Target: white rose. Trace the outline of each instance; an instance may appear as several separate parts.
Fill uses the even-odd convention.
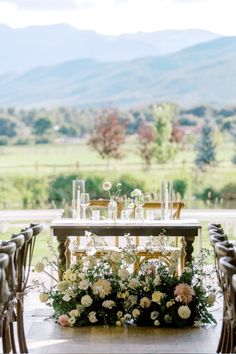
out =
[[[130,295],[129,294],[128,299],[132,306],[133,305],[137,304],[137,299],[138,299],[137,295],[132,295],[134,294]]]
[[[216,299],[216,297],[215,293],[210,293],[207,298],[207,304],[211,306],[213,305]]]
[[[49,297],[48,294],[47,294],[43,292],[43,294],[42,292],[39,296],[39,298],[42,303],[46,303]]]
[[[180,318],[184,319],[188,319],[190,317],[191,313],[191,311],[188,306],[184,305],[182,307],[181,305],[178,309],[178,314]]]
[[[122,325],[121,321],[117,320],[119,321],[116,321],[116,326],[121,326]]]
[[[118,311],[117,313],[117,317],[120,318],[123,316],[123,312],[122,311]]]
[[[38,262],[35,266],[35,268],[34,266],[35,271],[39,273],[44,271],[44,263],[42,262]]]
[[[149,308],[151,305],[151,300],[149,298],[145,297],[141,298],[140,302],[140,306],[143,308]]]
[[[77,278],[77,275],[74,273],[72,273],[69,278],[69,279],[71,282],[75,282]]]
[[[164,297],[164,293],[163,293],[159,291],[155,291],[152,295],[152,301],[157,303],[160,304],[163,297]]]
[[[70,311],[69,314],[71,317],[79,317],[80,315],[80,313],[78,309],[74,309]]]
[[[112,252],[110,258],[112,262],[116,263],[120,262],[120,261],[122,257],[122,256],[121,252]]]
[[[71,269],[68,269],[64,272],[63,277],[66,281],[69,281],[70,279],[70,277],[72,273]]]
[[[72,327],[74,323],[75,325],[76,320],[75,317],[71,316],[73,317],[70,317],[68,320],[68,322]]]
[[[68,302],[72,299],[71,298],[68,294],[66,294],[62,297],[63,301]]]
[[[128,287],[132,289],[136,289],[139,285],[139,281],[137,279],[133,278],[129,281],[128,286]]]
[[[84,273],[78,273],[78,278],[82,280],[84,280],[86,276],[85,275]]]
[[[129,279],[128,278],[130,274],[128,270],[126,269],[120,269],[118,272],[118,276],[123,280]]]
[[[139,309],[134,309],[132,312],[133,319],[134,318],[136,318],[140,316],[140,312]]]
[[[87,295],[84,295],[81,299],[81,303],[84,307],[88,307],[91,306],[92,302],[93,304],[93,298],[92,300],[91,296]]]
[[[87,290],[89,286],[89,284],[87,280],[83,280],[81,281],[80,281],[78,285],[79,289],[83,290]]]

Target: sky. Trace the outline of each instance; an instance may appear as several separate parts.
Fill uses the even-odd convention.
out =
[[[25,27],[33,25],[47,25],[61,23],[67,23],[79,29],[88,29],[93,30],[101,34],[114,35],[118,35],[124,33],[148,32],[171,29],[184,29],[195,28],[207,30],[224,35],[236,35],[236,25],[235,21],[236,5],[236,0],[4,0],[0,0],[0,22],[14,28]]]

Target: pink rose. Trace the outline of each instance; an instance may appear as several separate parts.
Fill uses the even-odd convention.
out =
[[[58,322],[61,326],[65,326],[69,325],[68,319],[70,318],[66,315],[64,314],[62,315],[60,315],[58,321]]]

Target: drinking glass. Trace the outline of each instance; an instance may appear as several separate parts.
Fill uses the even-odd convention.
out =
[[[86,210],[90,203],[90,198],[89,193],[81,193],[80,198],[80,202],[82,209],[82,218],[85,219],[86,219]]]

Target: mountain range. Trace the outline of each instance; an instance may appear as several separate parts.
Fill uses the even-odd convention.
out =
[[[108,61],[92,57],[65,61],[58,64],[40,66],[21,72],[20,68],[15,67],[14,71],[0,74],[0,105],[24,107],[42,106],[49,107],[61,105],[72,105],[82,107],[97,107],[118,106],[129,107],[163,101],[171,101],[186,106],[198,104],[207,104],[215,106],[235,105],[236,101],[236,37],[218,37],[205,40],[197,44],[193,42],[193,35],[185,31],[186,37],[192,38],[190,45],[186,47],[179,41],[163,40],[164,51],[148,57],[144,49],[140,58],[133,52],[134,59],[127,58],[133,50],[124,50],[120,53],[121,59],[112,60],[111,56],[115,59],[115,51],[111,53]],[[167,31],[166,35],[177,35],[178,31]],[[137,38],[138,35],[125,35],[121,38]],[[23,65],[19,56],[13,59],[19,59],[19,65]],[[51,57],[49,51],[47,58]],[[147,38],[143,33],[139,35],[143,36]],[[29,61],[33,66],[33,61]],[[158,35],[153,33],[154,37]]]
[[[207,31],[195,29],[189,30],[175,30],[161,31],[149,33],[143,33],[127,34],[116,36],[101,35],[93,31],[77,29],[69,25],[63,24],[58,25],[40,26],[34,26],[17,29],[13,29],[5,25],[0,25],[0,43],[1,47],[0,66],[0,73],[5,73],[8,71],[16,71],[20,72],[28,70],[38,66],[42,66],[52,65],[75,59],[82,59],[87,58],[105,62],[115,61],[132,60],[137,58],[164,55],[175,52],[187,47],[200,43],[215,39],[221,36]]]

